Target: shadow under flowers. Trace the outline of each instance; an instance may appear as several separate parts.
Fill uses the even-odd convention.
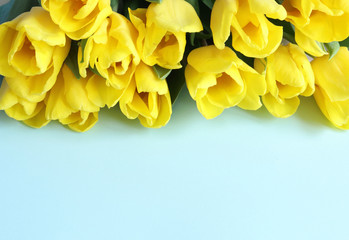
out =
[[[264,106],[259,109],[255,111],[247,111],[239,108],[239,112],[242,111],[244,116],[256,120],[262,124],[270,125],[274,123],[286,122],[286,124],[291,123],[296,123],[300,127],[307,131],[314,132],[320,132],[329,129],[336,131],[342,131],[333,126],[326,118],[322,113],[318,107],[314,98],[312,97],[300,97],[301,102],[299,107],[296,113],[288,118],[283,119],[272,116]]]
[[[323,114],[317,105],[316,101],[315,101],[314,97],[300,97],[301,103],[295,115],[295,116],[303,121],[308,125],[315,128],[315,127],[320,128],[329,128],[341,131],[332,125]]]
[[[127,118],[121,111],[118,105],[117,105],[113,107],[109,109],[109,108],[105,107],[100,110],[99,116],[99,120],[98,125],[100,125],[109,129],[114,129],[119,131],[123,129],[126,131],[133,130],[131,129],[139,131],[147,128],[144,128],[141,124],[138,119],[136,119],[132,120]]]

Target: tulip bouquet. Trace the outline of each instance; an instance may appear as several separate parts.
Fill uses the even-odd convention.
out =
[[[156,128],[166,125],[170,119],[173,105],[182,87],[186,85],[201,114],[208,119],[218,117],[224,109],[236,106],[248,110],[258,110],[263,104],[274,117],[285,118],[295,113],[301,101],[300,96],[314,96],[319,107],[326,117],[338,128],[349,129],[349,42],[349,5],[346,1],[312,0],[116,0],[14,0],[1,2],[0,11],[3,22],[0,26],[0,73],[3,77],[0,90],[0,108],[10,117],[36,128],[44,126],[54,119],[74,130],[81,132],[90,129],[98,120],[98,111],[104,107],[112,108],[117,105],[128,119],[137,119],[144,127]]]

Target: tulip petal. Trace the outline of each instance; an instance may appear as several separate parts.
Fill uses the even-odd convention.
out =
[[[33,117],[29,119],[23,121],[23,123],[24,123],[29,126],[35,128],[40,128],[45,126],[51,121],[45,118],[45,107],[42,107],[40,111]]]
[[[86,89],[89,100],[91,101],[97,106],[101,108],[107,105],[109,109],[110,108],[116,105],[122,95],[124,91],[125,90],[119,90],[112,87],[106,85],[105,79],[102,78],[96,75],[92,75],[88,80],[86,85]]]
[[[267,86],[265,78],[265,76],[257,73],[258,72],[243,72],[242,74],[246,84],[246,90],[247,88],[246,94],[242,100],[238,105],[241,108],[248,110],[255,110],[259,109],[262,105],[260,97],[261,96],[265,94],[267,90]]]
[[[215,46],[219,49],[223,49],[225,45],[226,40],[230,37],[230,30],[232,22],[234,15],[238,12],[239,0],[216,0],[213,6],[211,16],[211,22],[210,24],[212,32],[214,42]]]
[[[65,99],[65,95],[64,82],[63,75],[64,74],[60,73],[54,87],[52,88],[46,101],[46,109],[45,118],[50,120],[54,120],[63,119],[69,117],[74,111],[74,110]]]
[[[162,0],[161,4],[152,3],[148,8],[147,13],[147,26],[150,25],[155,21],[159,26],[172,32],[199,32],[203,30],[201,22],[195,10],[191,4],[183,0]]]
[[[267,94],[262,97],[263,103],[270,113],[274,116],[280,118],[285,118],[289,117],[295,113],[298,108],[300,101],[298,97],[287,99],[276,98],[270,94]]]
[[[315,57],[320,57],[328,54],[325,49],[324,50],[320,43],[315,40],[312,39],[303,34],[303,33],[296,28],[295,31],[295,39],[298,45],[299,46],[306,52],[310,54]]]
[[[265,14],[270,18],[278,19],[283,20],[287,17],[287,13],[285,9],[282,5],[277,4],[274,0],[262,0],[264,1],[256,0],[248,0],[251,10],[251,12]]]
[[[223,112],[224,108],[222,107],[217,106],[213,104],[205,97],[201,98],[196,101],[197,107],[200,113],[207,119],[212,119],[218,116]]]
[[[185,74],[186,84],[188,89],[191,96],[194,100],[197,100],[203,97],[207,93],[207,89],[212,86],[213,86],[217,83],[216,78],[216,74],[208,73],[201,73],[196,71],[191,65],[187,65],[186,69],[185,70]]]
[[[212,45],[202,48],[198,48],[193,50],[187,58],[188,64],[195,68],[195,70],[199,72],[203,72],[220,73],[225,71],[230,68],[233,64],[233,59],[235,59],[236,55],[230,48],[225,48],[221,50]],[[205,55],[205,58],[201,57]]]
[[[88,74],[87,78],[83,79],[76,79],[76,78],[70,69],[65,65],[64,65],[62,70],[63,74],[64,82],[65,96],[66,100],[71,107],[75,110],[78,111],[95,112],[99,111],[99,107],[95,105],[88,99],[87,94],[86,88],[87,80],[92,76]]]
[[[314,97],[320,109],[325,116],[330,121],[337,127],[341,129],[349,129],[349,100],[333,102],[329,97],[324,90],[316,86],[316,90],[314,94]]]
[[[88,113],[88,117],[85,119],[84,119],[83,123],[78,121],[77,122],[75,121],[72,123],[68,124],[68,127],[73,130],[77,132],[84,132],[90,130],[98,121],[98,112],[91,112],[93,113]]]
[[[343,101],[348,99],[349,93],[349,80],[348,82],[349,74],[348,70],[349,68],[349,50],[345,47],[341,47],[337,54],[329,61],[329,56],[324,56],[313,60],[311,64],[315,75],[316,83],[318,85],[324,90],[332,101]]]
[[[136,71],[135,72],[135,79],[137,87],[138,92],[156,92],[161,95],[165,94],[168,90],[167,84],[166,81],[159,79],[158,77],[152,68],[148,66],[143,63],[140,63],[137,67]]]

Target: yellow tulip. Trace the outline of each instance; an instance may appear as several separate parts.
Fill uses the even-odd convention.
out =
[[[260,73],[265,72],[268,91],[262,98],[263,103],[270,113],[276,117],[285,118],[290,116],[295,113],[300,103],[299,96],[311,96],[313,93],[315,88],[314,83],[314,75],[310,63],[303,50],[296,45],[292,44],[288,44],[287,46],[281,46],[271,55],[266,58],[268,59],[255,59],[255,69]]]
[[[68,67],[64,65],[60,74],[58,75],[57,82],[51,90],[46,101],[46,111],[45,113],[46,119],[53,120],[59,120],[62,124],[66,125],[73,130],[79,132],[83,132],[88,130],[95,125],[98,120],[99,107],[92,102],[89,98],[86,88],[90,78],[94,76],[91,72],[88,72],[86,78],[77,79]]]
[[[88,39],[87,39],[83,54],[82,49],[80,45],[78,54],[79,72],[82,77],[87,77],[87,69],[90,67],[96,69],[103,78],[99,82],[94,81],[96,89],[97,88],[102,90],[99,92],[108,92],[109,97],[107,102],[100,101],[99,107],[103,107],[106,103],[110,107],[114,106],[118,101],[129,84],[135,69],[135,66],[139,64],[140,60],[135,44],[137,36],[136,30],[129,20],[117,13],[113,13],[108,19],[105,19],[101,25],[93,35]]]
[[[297,29],[303,34],[309,38],[321,42],[341,41],[345,39],[349,36],[349,25],[347,24],[349,21],[349,6],[347,1],[343,0],[302,0],[284,0],[283,5],[287,11],[288,15],[286,20],[287,20],[294,24]]]
[[[133,11],[129,10],[130,19],[138,31],[137,47],[143,62],[150,66],[152,66],[156,64],[162,67],[170,69],[176,69],[181,68],[180,60],[182,60],[186,44],[186,32],[200,32],[203,28],[200,20],[191,4],[190,4],[184,0],[163,0],[161,4],[155,3],[151,3],[147,9],[138,9]]]
[[[137,67],[135,73],[130,85],[120,100],[119,104],[121,110],[126,117],[130,119],[138,118],[143,126],[150,128],[158,128],[166,125],[170,119],[172,112],[171,100],[166,80],[159,79],[151,67],[141,62]]]
[[[10,117],[18,121],[22,121],[26,124],[30,126],[35,128],[39,128],[47,125],[50,121],[45,118],[45,106],[44,101],[39,102],[31,102],[27,100],[17,96],[8,86],[5,78],[2,83],[0,90],[0,110],[5,110],[5,113]]]
[[[110,4],[110,0],[73,0],[75,1],[67,0],[41,0],[41,3],[44,9],[45,9],[49,12],[52,19],[71,39],[76,40],[85,39],[92,35],[97,29],[106,17],[107,18],[112,12]]]
[[[314,96],[319,107],[325,116],[337,127],[343,129],[349,129],[349,50],[345,47],[341,47],[338,53],[330,60],[328,56],[324,56],[313,60],[311,64],[315,75],[316,90],[315,91]]]
[[[282,27],[273,25],[266,17],[281,19],[282,21],[286,16],[286,12],[284,8],[273,0],[266,0],[262,1],[258,0],[216,0],[213,7],[211,17],[211,26],[214,43],[218,49],[224,49],[224,44],[232,31],[232,42],[234,49],[250,57],[255,57],[262,58],[267,56],[274,52],[281,43],[283,35],[283,31]]]
[[[315,40],[310,38],[302,33],[299,29],[295,28],[295,40],[298,46],[302,48],[304,51],[308,53],[314,57],[320,57],[324,55],[327,55],[328,53],[324,47],[321,43]]]
[[[242,108],[250,110],[255,110],[261,107],[260,96],[264,94],[266,90],[266,83],[263,75],[258,73],[237,57],[233,50],[227,47],[221,50],[213,46],[207,46],[193,50],[188,57],[188,64],[185,70],[186,83],[191,96],[196,102],[199,111],[205,118],[210,119],[215,117],[222,113],[224,109],[237,105]]]
[[[17,96],[32,102],[39,102],[43,100],[47,91],[51,89],[55,82],[58,74],[70,48],[70,42],[56,24],[53,23],[48,13],[43,9],[39,7],[34,7],[30,12],[24,13],[12,21],[0,25],[0,41],[2,45],[0,49],[0,74],[6,76],[6,81],[12,92]]]

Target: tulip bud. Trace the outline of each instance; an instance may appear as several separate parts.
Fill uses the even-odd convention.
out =
[[[236,55],[231,49],[227,47],[221,50],[212,45],[193,50],[188,57],[188,64],[185,70],[186,83],[191,97],[196,101],[198,109],[203,116],[208,119],[216,117],[222,113],[224,109],[238,105],[244,109],[255,110],[261,107],[260,96],[264,94],[266,90],[266,83],[263,75],[259,74],[236,56]]]
[[[95,125],[98,120],[99,107],[94,104],[88,97],[86,86],[93,75],[94,74],[89,71],[86,78],[76,79],[76,78],[67,65],[64,65],[55,85],[50,92],[46,102],[46,111],[45,113],[46,119],[53,120],[59,120],[62,124],[66,125],[73,130],[79,132],[83,132],[88,130]]]
[[[119,104],[121,110],[126,117],[130,119],[138,118],[143,126],[150,128],[158,128],[166,125],[170,119],[172,112],[171,98],[166,80],[159,79],[152,68],[141,62],[136,69],[134,77],[131,82],[130,85],[121,98]]]
[[[121,15],[114,12],[109,18],[104,20],[100,27],[97,30],[86,42],[83,50],[81,45],[78,51],[78,60],[80,76],[87,77],[87,70],[90,67],[97,70],[102,77],[98,81],[96,76],[91,87],[92,82],[90,81],[89,91],[94,95],[91,100],[98,104],[101,108],[105,106],[112,107],[117,103],[129,84],[134,73],[135,67],[139,64],[140,60],[135,44],[137,35],[136,30],[130,21]],[[99,90],[101,94],[95,94],[94,89]]]
[[[138,30],[137,47],[143,62],[150,66],[156,65],[169,69],[177,69],[181,68],[180,62],[182,59],[184,54],[186,43],[186,32],[200,32],[203,28],[200,20],[191,4],[183,0],[163,0],[161,4],[155,3],[151,3],[147,9],[139,9],[129,12],[130,18],[131,21]]]
[[[303,50],[296,45],[292,44],[288,44],[287,46],[280,46],[277,51],[276,51],[265,59],[255,59],[255,69],[260,73],[265,72],[267,84],[267,93],[262,97],[263,103],[270,113],[276,117],[285,118],[293,115],[296,111],[300,103],[298,96],[309,96],[313,94],[315,86],[314,85],[314,75],[310,63]]]
[[[50,121],[45,118],[45,106],[44,101],[38,102],[31,102],[18,96],[12,92],[8,85],[6,81],[3,81],[0,90],[0,110],[5,110],[5,113],[10,117],[18,121],[22,121],[26,124],[30,126],[35,128],[39,128],[47,125]]]
[[[284,0],[283,4],[288,14],[286,20],[291,22],[302,34],[311,39],[321,42],[341,41],[345,39],[349,36],[349,14],[348,1],[330,1],[308,0]]]
[[[250,57],[254,57],[263,58],[275,51],[282,41],[283,31],[282,27],[273,25],[267,18],[266,16],[283,20],[286,16],[286,12],[284,8],[273,0],[266,0],[262,1],[258,0],[216,0],[213,7],[211,17],[211,26],[214,43],[218,49],[224,49],[224,44],[230,35],[230,30],[232,33],[232,42],[234,49]]]
[[[55,82],[58,74],[69,51],[70,47],[70,40],[66,38],[64,32],[60,30],[58,26],[53,23],[48,13],[43,9],[39,7],[34,7],[28,12],[22,14],[13,20],[0,25],[0,41],[2,45],[0,49],[0,74],[5,76],[8,85],[14,94],[31,102],[39,102],[43,100],[47,92],[51,89]]]
[[[48,11],[52,19],[71,39],[76,40],[85,39],[91,36],[97,29],[106,17],[107,18],[112,12],[110,4],[110,0],[76,0],[72,1],[50,0],[41,0],[41,4],[44,9]]]

